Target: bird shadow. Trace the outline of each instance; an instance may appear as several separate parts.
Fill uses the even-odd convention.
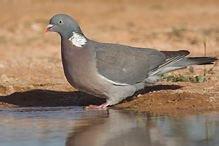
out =
[[[41,107],[52,106],[50,107],[59,106],[86,106],[92,104],[98,105],[104,103],[106,99],[96,97],[83,92],[77,91],[72,92],[54,91],[50,90],[34,89],[35,90],[31,90],[23,92],[15,92],[9,95],[4,96],[0,96],[0,103],[4,105],[4,104],[9,106],[10,104],[15,105],[21,107]],[[139,94],[145,94],[152,91],[167,90],[171,89],[174,90],[182,87],[183,86],[175,85],[155,85],[157,86],[146,87],[146,88],[135,93],[134,95],[127,98],[126,101],[130,101],[133,100],[133,97],[138,95]]]
[[[39,107],[39,106],[43,107],[50,106],[48,107],[61,106],[86,106],[90,104],[100,104],[104,103],[105,99],[102,99],[85,93],[78,91],[70,92],[54,91],[50,90],[34,89],[35,90],[31,90],[23,92],[15,92],[10,95],[4,96],[0,96],[0,102],[8,104],[11,104],[16,105],[20,107]]]

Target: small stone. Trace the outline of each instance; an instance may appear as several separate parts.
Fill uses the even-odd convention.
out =
[[[140,94],[136,96],[138,97],[138,98],[142,96],[142,94]]]
[[[8,95],[14,93],[15,91],[13,87],[14,86],[10,86],[6,87],[6,94]]]

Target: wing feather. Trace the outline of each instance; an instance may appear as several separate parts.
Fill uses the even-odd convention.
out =
[[[148,76],[149,70],[153,69],[151,68],[156,68],[166,60],[164,59],[166,59],[164,55],[158,51],[154,49],[144,48],[136,48],[123,45],[116,44],[96,43],[95,42],[94,49],[94,50],[96,54],[96,66],[99,73],[99,74],[112,81],[118,83],[118,85],[135,84],[144,81]],[[151,58],[157,58],[157,60],[153,62],[151,62]]]

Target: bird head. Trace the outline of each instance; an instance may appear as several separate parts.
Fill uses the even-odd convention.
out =
[[[75,33],[83,35],[83,34],[79,26],[76,22],[75,20],[74,20],[69,16],[65,14],[58,14],[54,16],[50,19],[49,25],[44,29],[44,33],[52,31],[55,32],[59,33],[63,39],[69,39],[72,35],[72,33]]]

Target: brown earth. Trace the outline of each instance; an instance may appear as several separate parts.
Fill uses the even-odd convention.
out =
[[[163,1],[155,0],[113,0],[109,1],[105,0],[91,0],[87,1],[83,0],[49,0],[45,1],[41,0],[1,0],[0,3],[0,64],[0,107],[47,106],[58,106],[79,105],[99,104],[105,101],[77,91],[68,84],[63,73],[60,55],[60,37],[55,33],[49,33],[44,35],[42,31],[48,23],[49,19],[55,14],[64,13],[71,15],[80,25],[84,33],[89,38],[101,42],[119,43],[139,47],[150,47],[161,50],[188,50],[191,52],[190,56],[204,56],[204,42],[206,42],[206,56],[219,57],[219,0],[196,0],[192,1],[188,0],[169,0]],[[194,66],[194,75],[204,75],[204,68],[207,72],[206,77],[208,79],[206,83],[199,83],[177,82],[179,83],[164,82],[157,86],[146,88],[138,97],[129,98],[122,103],[115,106],[117,108],[123,108],[138,111],[148,111],[158,113],[195,113],[215,111],[219,111],[219,71],[218,64],[205,66]],[[188,69],[177,71],[174,73],[191,74]]]

